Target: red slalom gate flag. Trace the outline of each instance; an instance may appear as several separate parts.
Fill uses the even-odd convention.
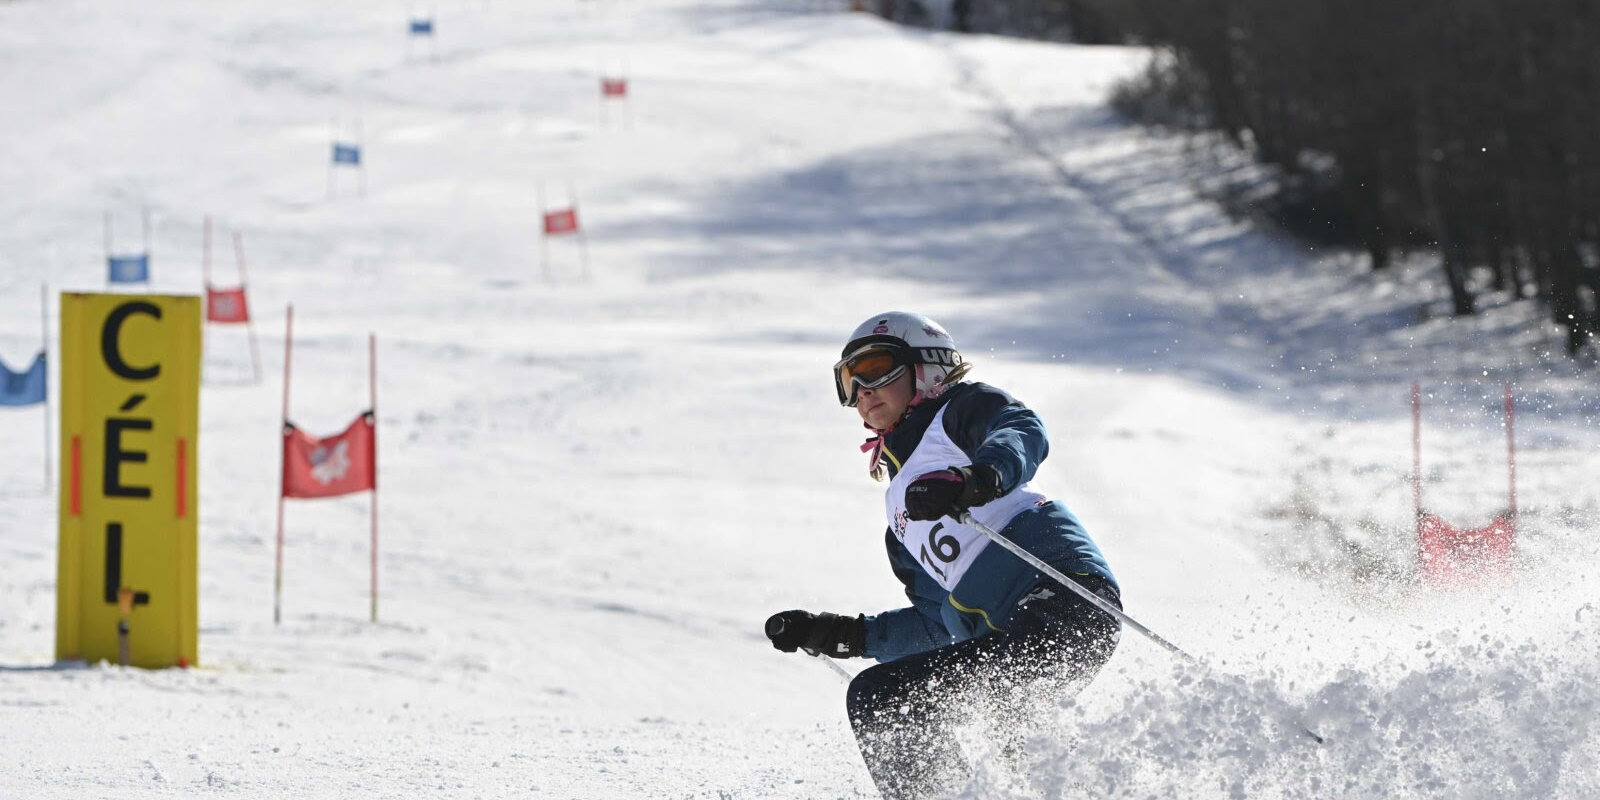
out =
[[[243,287],[228,289],[216,289],[208,286],[206,292],[206,318],[208,322],[219,323],[244,323],[250,320],[246,294]]]
[[[371,411],[364,413],[342,432],[333,436],[319,439],[308,435],[290,423],[285,423],[283,434],[283,496],[291,498],[323,498],[376,489],[375,422]]]
[[[545,212],[544,217],[544,232],[548,235],[562,235],[576,233],[579,229],[576,208],[569,208],[564,210]]]
[[[624,78],[602,78],[601,82],[602,90],[603,97],[625,97],[627,94],[627,80]]]
[[[1435,585],[1458,584],[1478,578],[1505,574],[1509,568],[1514,548],[1515,526],[1509,517],[1501,516],[1485,527],[1467,530],[1457,529],[1432,513],[1423,515],[1418,530],[1424,579]]]

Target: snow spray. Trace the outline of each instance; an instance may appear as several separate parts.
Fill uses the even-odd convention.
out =
[[[970,526],[1101,610],[1119,620],[1162,647],[1190,664],[1205,666],[1200,660],[1154,632],[1112,604],[1072,580],[1062,573],[997,532],[975,519],[969,511],[963,511],[959,519],[961,523]],[[1325,743],[1323,738],[1297,719],[1292,719],[1293,725],[1321,745]]]

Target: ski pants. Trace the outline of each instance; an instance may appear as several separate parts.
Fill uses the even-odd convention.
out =
[[[909,800],[957,791],[973,774],[957,743],[957,728],[979,721],[999,740],[997,750],[1018,756],[1029,730],[1057,709],[1059,700],[1073,695],[1089,682],[1111,656],[1120,637],[1120,621],[1048,578],[1020,601],[1005,630],[867,668],[852,679],[847,696],[848,713],[865,763],[885,800]],[[1095,576],[1084,576],[1078,582],[1120,609],[1120,598],[1111,584]]]

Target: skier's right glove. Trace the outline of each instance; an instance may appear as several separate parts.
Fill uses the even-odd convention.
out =
[[[947,516],[954,518],[974,507],[988,504],[1003,494],[998,471],[986,464],[976,463],[969,466],[954,466],[941,470],[920,475],[907,486],[905,496],[906,515],[912,520],[931,521]]]
[[[795,652],[798,648],[812,655],[824,655],[836,658],[847,658],[865,655],[866,630],[863,616],[847,617],[825,612],[816,615],[799,609],[775,614],[766,621],[765,632],[775,648],[784,652]]]

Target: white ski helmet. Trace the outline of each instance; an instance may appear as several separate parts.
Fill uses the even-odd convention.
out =
[[[855,328],[841,353],[841,359],[833,368],[839,402],[845,406],[856,406],[858,387],[877,388],[887,385],[908,369],[915,371],[915,391],[911,405],[939,396],[947,387],[953,372],[957,381],[966,371],[957,369],[965,363],[951,336],[938,323],[923,315],[905,312],[893,311],[872,316]]]

